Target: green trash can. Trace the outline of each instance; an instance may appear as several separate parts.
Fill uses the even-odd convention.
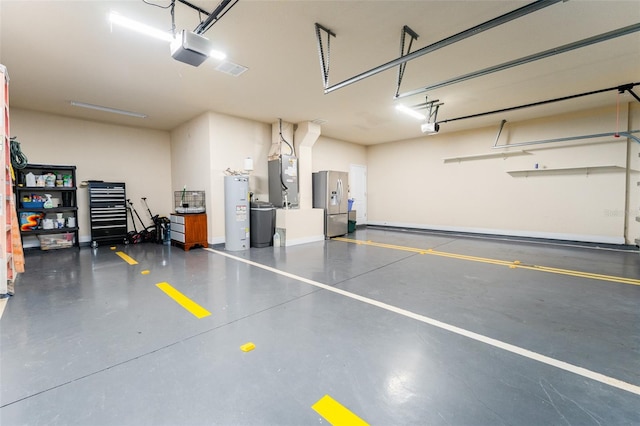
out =
[[[356,229],[356,221],[354,220],[349,220],[348,223],[348,233],[353,233]]]

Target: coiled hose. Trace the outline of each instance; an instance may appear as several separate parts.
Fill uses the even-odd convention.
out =
[[[11,162],[14,169],[22,169],[26,167],[28,163],[27,157],[22,152],[20,147],[20,143],[16,139],[16,137],[11,137],[10,140],[10,148]]]

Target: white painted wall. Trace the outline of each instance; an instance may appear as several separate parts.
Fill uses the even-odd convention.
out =
[[[313,153],[312,166],[313,172],[324,170],[331,170],[349,172],[350,164],[356,164],[367,165],[367,147],[326,137],[321,135],[313,147]]]
[[[535,175],[514,177],[506,171],[540,167],[555,168],[604,165],[625,165],[628,161],[632,169],[640,170],[640,144],[613,138],[595,139],[524,147],[530,155],[505,158],[490,158],[444,163],[445,158],[492,153],[499,120],[494,127],[452,134],[444,134],[366,147],[321,136],[313,147],[313,170],[349,170],[351,163],[368,166],[368,223],[394,225],[619,243],[633,243],[640,235],[640,223],[634,219],[640,215],[640,173],[615,172]],[[173,192],[186,184],[189,189],[206,189],[210,244],[224,242],[224,169],[241,170],[246,157],[253,157],[255,170],[251,173],[250,188],[260,200],[268,200],[267,157],[271,139],[271,124],[209,112],[169,132],[142,129],[68,118],[13,108],[11,112],[11,129],[31,163],[69,164],[78,166],[78,181],[93,179],[127,182],[127,197],[135,201],[138,211],[146,220],[146,211],[140,203],[140,197],[147,196],[152,212],[167,216],[173,209]],[[605,108],[519,123],[507,123],[499,144],[615,131],[615,108]],[[87,192],[81,188],[78,193],[80,235],[82,243],[90,240]],[[621,109],[621,129],[640,129],[640,107],[633,102]]]
[[[267,158],[269,148],[271,144],[271,125],[250,120],[211,112],[208,114],[210,131],[210,171],[212,207],[212,217],[209,218],[211,243],[219,243],[224,241],[225,228],[224,223],[224,172],[228,167],[232,170],[242,171],[245,158],[249,157],[253,158],[254,170],[250,175],[249,190],[254,193],[254,199],[268,200],[268,163]]]
[[[640,243],[640,172],[629,173],[628,187],[629,197],[627,220],[628,232],[627,234],[629,239],[628,243],[636,245]],[[633,141],[629,141],[629,164],[632,169],[640,170],[640,143]],[[635,102],[630,105],[629,118],[628,130],[640,130],[640,103]],[[640,138],[640,133],[636,133],[635,136]],[[624,212],[616,212],[620,214],[624,216]]]
[[[175,191],[180,191],[186,186],[187,190],[205,192],[206,208],[207,213],[213,210],[211,195],[210,162],[210,131],[208,114],[203,114],[171,131],[171,150],[172,166],[171,170],[173,203],[173,211],[175,211]],[[211,235],[211,225],[212,214],[207,215],[208,224],[207,229],[209,242]]]
[[[11,134],[18,137],[23,152],[31,164],[76,165],[78,182],[90,180],[125,182],[127,195],[132,201],[141,217],[150,225],[151,221],[146,210],[140,199],[145,196],[153,213],[167,216],[172,210],[170,137],[168,132],[107,124],[12,108],[11,113]],[[77,193],[79,210],[78,215],[79,235],[81,243],[90,241],[90,227],[87,188],[79,188]]]
[[[491,153],[498,127],[498,119],[495,127],[451,134],[440,134],[412,140],[372,146],[368,150],[368,202],[369,223],[426,228],[616,243],[624,243],[625,216],[614,212],[624,212],[627,176],[624,169],[602,173],[533,174],[517,177],[506,172],[513,170],[535,169],[535,163],[541,169],[607,165],[625,166],[628,145],[625,139],[603,138],[523,147],[530,155],[502,158],[482,158],[457,162],[445,163],[444,158]],[[615,131],[616,119],[614,107],[507,125],[500,140],[499,144]],[[627,129],[626,107],[621,115],[621,129]],[[638,160],[634,161],[631,168],[640,169]]]
[[[271,142],[270,133],[270,125],[245,119],[212,112],[208,112],[171,131],[172,156],[174,160],[173,169],[173,187],[180,190],[186,182],[188,189],[205,189],[207,201],[208,237],[209,244],[223,243],[225,234],[224,201],[224,176],[227,169],[243,173],[244,161],[247,157],[252,157],[254,169],[250,174],[250,191],[254,193],[254,199],[268,200],[267,163],[268,150]]]

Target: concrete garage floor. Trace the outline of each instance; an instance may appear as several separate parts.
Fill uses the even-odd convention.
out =
[[[640,424],[640,256],[636,252],[365,228],[339,239],[285,248],[264,248],[225,253],[224,247],[183,251],[175,247],[147,244],[27,253],[27,272],[21,275],[1,319],[1,365],[0,421],[1,425],[279,425],[356,424],[358,420],[374,425],[603,425]],[[186,298],[180,305],[162,289]],[[239,347],[253,341],[255,349],[245,353]]]

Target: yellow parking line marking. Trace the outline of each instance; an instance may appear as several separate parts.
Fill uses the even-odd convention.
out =
[[[162,282],[155,285],[164,292],[176,302],[199,319],[200,319],[208,316],[212,314],[207,310],[190,299],[176,289],[167,282]]]
[[[248,352],[254,350],[256,347],[254,343],[252,342],[248,342],[248,343],[241,345],[240,348],[243,352]]]
[[[134,259],[129,256],[123,252],[121,251],[116,252],[116,254],[126,262],[131,265],[135,265],[139,263]]]
[[[368,425],[368,424],[341,404],[328,395],[324,396],[311,407],[328,422],[334,426],[339,426],[346,425],[351,426]]]
[[[640,286],[640,280],[631,278],[607,275],[580,271],[563,269],[536,265],[523,264],[519,261],[510,261],[458,254],[445,252],[436,251],[432,249],[427,250],[418,248],[407,247],[381,243],[337,237],[332,240],[351,243],[368,245],[383,248],[413,252],[421,254],[426,254],[462,260],[472,261],[510,267],[510,269],[515,269],[519,268],[531,270],[592,279]]]

